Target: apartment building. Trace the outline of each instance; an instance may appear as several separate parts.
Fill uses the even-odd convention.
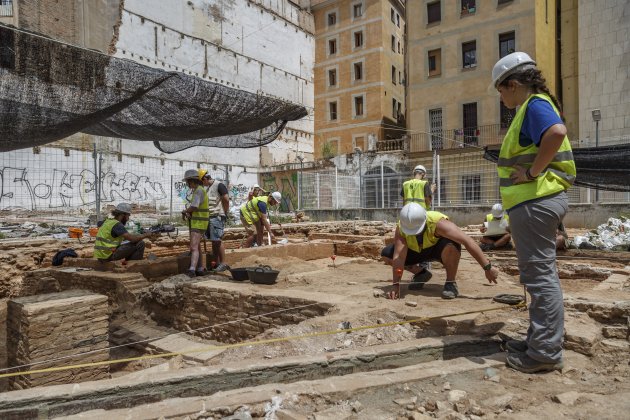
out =
[[[404,134],[406,109],[405,100],[405,88],[406,78],[404,66],[406,21],[404,0],[313,0],[310,5],[315,24],[315,66],[314,70],[315,88],[315,126],[314,157],[329,157],[353,152],[357,147],[363,150],[376,150],[380,140],[399,138]]]

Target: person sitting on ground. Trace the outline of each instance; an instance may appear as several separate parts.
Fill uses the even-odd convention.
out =
[[[383,259],[387,264],[392,266],[394,290],[389,294],[389,298],[396,299],[400,297],[400,283],[404,269],[414,274],[414,281],[417,274],[422,273],[418,264],[433,261],[439,261],[443,264],[446,271],[446,280],[442,293],[442,299],[455,299],[459,294],[456,278],[461,252],[462,244],[484,270],[485,276],[490,283],[497,283],[498,270],[494,268],[475,241],[464,233],[442,213],[434,211],[427,211],[417,203],[409,203],[402,208],[395,232],[394,243],[384,248],[381,253]],[[422,284],[429,280],[430,276],[424,276]]]
[[[145,245],[143,239],[150,238],[158,235],[149,233],[136,235],[129,233],[125,227],[130,218],[132,206],[127,203],[120,203],[111,211],[112,217],[105,220],[99,228],[94,245],[94,250],[93,257],[103,262],[120,260],[124,259],[129,260],[143,260]],[[129,241],[123,244],[123,240]]]
[[[481,239],[481,249],[484,251],[488,251],[494,249],[512,249],[511,240],[511,236],[509,232],[509,216],[504,212],[501,203],[493,204],[493,206],[490,214],[486,215],[486,220],[480,229],[480,230],[484,235]],[[505,233],[485,235],[488,229],[486,225],[490,226],[491,222],[499,222],[500,229]]]
[[[212,252],[216,259],[217,265],[214,271],[221,272],[228,270],[230,267],[225,262],[225,248],[222,242],[225,224],[229,213],[229,197],[227,187],[222,183],[213,179],[208,171],[203,169],[198,171],[202,180],[203,186],[207,193],[209,203],[210,215],[209,224],[205,234],[206,239],[210,240],[212,244]]]
[[[240,215],[241,221],[246,231],[247,239],[244,246],[248,248],[252,246],[255,240],[257,246],[262,246],[264,229],[266,229],[272,239],[274,238],[269,221],[267,216],[268,206],[275,206],[279,204],[281,200],[281,193],[276,191],[267,196],[255,197],[252,200],[245,203],[240,207]],[[249,226],[254,226],[256,231],[250,233]]]

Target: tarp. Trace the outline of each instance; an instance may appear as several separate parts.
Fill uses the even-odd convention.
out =
[[[169,153],[195,146],[205,146],[237,148],[257,147],[275,140],[288,121],[298,120],[308,114],[303,106],[275,98],[245,91],[184,74],[155,69],[130,60],[112,57],[97,51],[81,48],[0,24],[0,152],[47,144],[79,132],[95,135],[154,142],[159,149]]]
[[[577,176],[574,185],[602,190],[630,192],[630,144],[611,146],[573,149],[573,155],[576,166]],[[499,150],[491,150],[485,148],[484,158],[497,164],[499,154]]]

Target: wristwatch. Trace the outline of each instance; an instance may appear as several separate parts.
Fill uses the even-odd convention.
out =
[[[490,270],[492,267],[492,265],[490,261],[489,263],[483,266],[483,270],[486,271]]]

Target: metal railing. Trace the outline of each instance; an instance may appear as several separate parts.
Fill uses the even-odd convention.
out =
[[[492,145],[500,144],[508,129],[500,124],[487,125],[467,128],[461,128],[435,131],[431,133],[417,133],[411,135],[409,147],[409,152],[418,152],[425,151],[455,149],[469,147],[482,147]]]
[[[397,139],[379,140],[376,144],[378,152],[383,152],[404,151],[408,151],[409,142],[408,138],[404,137]]]
[[[13,15],[13,1],[11,0],[0,0],[0,17],[12,17]]]

